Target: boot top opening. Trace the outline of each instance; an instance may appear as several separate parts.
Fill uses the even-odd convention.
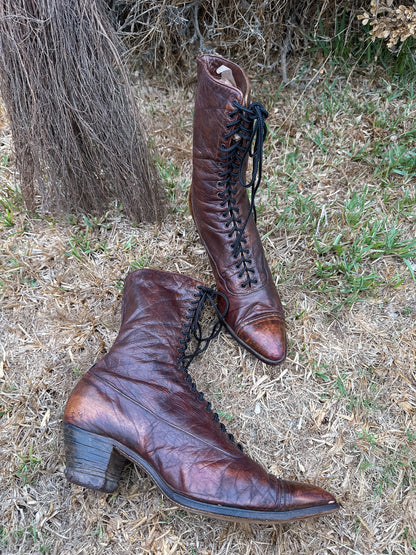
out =
[[[250,87],[249,79],[241,67],[235,63],[220,56],[209,54],[198,56],[198,64],[202,65],[204,69],[212,79],[226,86],[238,89],[244,98],[244,102],[247,103],[249,99]]]

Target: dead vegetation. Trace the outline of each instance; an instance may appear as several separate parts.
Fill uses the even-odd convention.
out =
[[[161,68],[175,78],[187,81],[192,75],[196,54],[200,51],[221,51],[223,55],[258,73],[280,72],[290,51],[294,51],[298,56],[308,48],[308,41],[316,32],[318,23],[333,31],[335,19],[346,11],[349,26],[356,27],[355,17],[362,5],[362,0],[354,0],[347,3],[339,0],[321,2],[314,0],[299,0],[292,2],[286,0],[239,2],[232,0],[217,3],[210,0],[189,0],[177,1],[159,0],[155,2],[131,0],[106,0],[118,32],[130,49],[131,59],[153,72]]]
[[[373,41],[378,38],[386,40],[387,44],[390,49],[396,49],[396,45],[400,42],[402,43],[411,37],[416,38],[416,2],[413,6],[399,5],[394,5],[393,0],[386,0],[385,5],[381,4],[375,0],[372,0],[370,6],[369,13],[366,11],[357,18],[362,20],[363,25],[371,24],[371,35]]]
[[[158,175],[152,163],[142,121],[138,114],[116,34],[110,23],[100,0],[67,2],[60,0],[40,0],[36,2],[4,0],[0,5],[0,89],[9,115],[21,184],[23,198],[29,208],[57,213],[78,210],[103,213],[114,199],[124,204],[125,211],[133,221],[156,221],[162,219],[164,202]]]

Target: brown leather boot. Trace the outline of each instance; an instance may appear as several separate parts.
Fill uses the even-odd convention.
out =
[[[189,510],[224,519],[272,522],[291,520],[332,512],[339,507],[329,493],[315,486],[278,480],[246,455],[211,410],[211,406],[197,390],[188,372],[188,366],[195,353],[188,355],[186,349],[192,335],[197,337],[197,352],[201,352],[211,336],[219,333],[218,324],[209,338],[203,338],[198,320],[203,304],[207,299],[214,307],[217,293],[186,276],[153,270],[139,270],[129,275],[125,284],[120,332],[108,354],[85,374],[71,394],[64,415],[64,427],[66,451],[66,477],[77,484],[107,492],[116,489],[124,461],[128,459],[136,463],[149,474],[167,497]]]
[[[225,323],[232,336],[259,359],[269,364],[278,364],[284,360],[286,353],[286,340],[284,315],[280,299],[264,254],[260,238],[256,227],[254,198],[260,183],[262,166],[262,147],[266,132],[265,118],[269,115],[259,102],[249,103],[250,85],[247,77],[239,66],[216,55],[198,56],[198,81],[194,117],[193,158],[193,177],[190,195],[190,206],[196,226],[210,259],[217,283],[217,290],[227,295],[230,305]],[[252,158],[252,174],[249,182],[245,181],[248,158]],[[251,189],[251,202],[247,194],[247,189]]]

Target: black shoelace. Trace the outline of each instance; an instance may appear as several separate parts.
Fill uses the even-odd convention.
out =
[[[182,336],[178,350],[179,356],[177,361],[179,370],[185,373],[185,380],[189,384],[191,392],[196,393],[200,402],[204,402],[204,393],[197,391],[196,385],[187,369],[195,358],[206,350],[210,342],[219,334],[222,327],[224,318],[228,310],[229,304],[227,297],[223,294],[205,286],[197,286],[198,292],[194,294],[195,300],[191,300],[191,305],[185,317],[186,321],[181,332]],[[204,338],[201,326],[199,322],[201,313],[207,300],[216,313],[217,319],[209,335]],[[219,311],[217,304],[217,297],[222,297],[226,304],[224,312]],[[187,347],[193,337],[196,341],[196,346],[191,353],[186,354]],[[219,422],[219,415],[214,411],[213,416],[214,422]],[[206,402],[206,410],[211,413],[211,402]],[[226,432],[226,427],[220,422],[220,427],[223,432]],[[233,442],[235,442],[233,434],[228,434],[229,439]],[[242,452],[242,446],[238,443],[237,446]]]
[[[222,164],[225,169],[219,176],[224,180],[220,183],[226,187],[218,195],[222,200],[220,205],[227,208],[222,215],[227,218],[226,227],[231,227],[229,234],[230,238],[234,236],[234,240],[231,245],[233,257],[239,261],[235,264],[239,270],[238,276],[242,278],[245,274],[245,281],[240,284],[244,288],[256,283],[255,270],[251,267],[252,261],[250,257],[249,249],[245,247],[247,240],[244,235],[247,224],[252,214],[256,222],[255,197],[261,182],[262,173],[263,147],[264,141],[267,135],[267,127],[265,121],[268,116],[268,112],[260,102],[253,102],[247,108],[234,100],[233,104],[235,108],[228,114],[232,117],[237,116],[234,120],[226,124],[227,128],[231,130],[224,135],[224,139],[234,138],[229,148],[222,144],[220,148],[221,152]],[[234,197],[237,192],[235,187],[239,185],[251,191],[250,207],[244,223],[239,215],[240,209],[237,205]],[[245,163],[248,158],[252,158],[252,174],[249,182],[244,182],[243,173]]]

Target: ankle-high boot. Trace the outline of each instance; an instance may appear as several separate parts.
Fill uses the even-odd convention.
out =
[[[225,429],[189,376],[188,367],[195,353],[187,354],[187,345],[194,334],[197,340],[197,352],[201,352],[209,339],[219,333],[218,325],[208,338],[202,337],[198,319],[205,300],[215,306],[217,293],[189,277],[156,270],[138,270],[127,277],[124,290],[121,327],[118,337],[106,356],[86,373],[74,389],[68,401],[64,416],[64,437],[66,448],[66,477],[77,484],[109,493],[116,488],[124,462],[128,459],[136,463],[149,474],[167,497],[189,510],[224,519],[272,522],[303,518],[336,510],[338,506],[330,493],[311,485],[278,480],[243,453],[241,447]]]
[[[262,147],[266,132],[265,119],[268,113],[259,102],[249,103],[250,86],[247,76],[239,66],[216,55],[198,56],[198,82],[195,102],[193,148],[193,177],[190,194],[190,206],[197,229],[209,256],[216,280],[218,291],[225,293],[229,300],[229,309],[225,321],[228,330],[236,340],[261,360],[269,364],[277,364],[284,360],[286,353],[286,340],[284,315],[280,299],[267,262],[256,226],[254,198],[260,183],[262,166]],[[252,172],[249,182],[245,181],[249,157],[252,159]],[[251,202],[248,197],[247,189],[251,189]]]

